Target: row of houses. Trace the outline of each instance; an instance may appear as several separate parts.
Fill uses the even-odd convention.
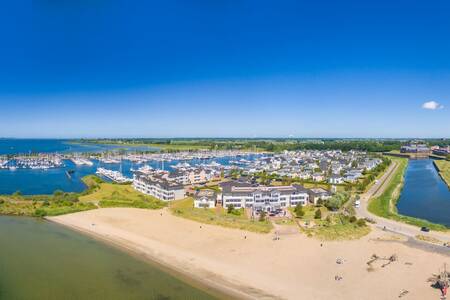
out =
[[[285,151],[284,153],[262,158],[249,163],[243,169],[246,173],[253,174],[263,172],[270,174],[274,174],[283,177],[298,178],[304,180],[311,180],[317,182],[321,182],[326,181],[332,184],[341,184],[345,182],[353,182],[357,180],[362,176],[364,171],[369,171],[375,168],[383,161],[379,158],[375,157],[369,157],[365,152],[359,151],[352,151],[344,152],[337,150],[323,151],[311,150],[309,151]]]

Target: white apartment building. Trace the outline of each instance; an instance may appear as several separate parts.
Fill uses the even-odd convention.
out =
[[[185,197],[185,191],[183,185],[178,183],[167,181],[166,179],[159,177],[141,173],[137,171],[133,176],[133,187],[138,191],[144,194],[149,195],[161,200],[166,201],[170,201],[182,199]]]
[[[278,209],[295,206],[299,203],[304,206],[309,203],[309,197],[308,190],[299,185],[281,186],[256,186],[248,183],[232,182],[221,183],[222,193],[222,204],[224,208],[232,205],[236,208],[252,208],[256,210],[271,211]]]

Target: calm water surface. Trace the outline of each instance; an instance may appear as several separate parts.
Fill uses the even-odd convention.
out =
[[[446,184],[440,177],[433,164],[433,160],[429,159],[421,160],[410,160],[406,172],[404,186],[397,205],[399,213],[410,216],[415,217],[450,226],[450,191]]]
[[[107,246],[99,242],[58,225],[46,221],[29,218],[0,216],[0,300],[26,300],[97,299],[101,300],[146,299],[214,299],[210,295],[185,283],[153,266],[118,250]]]
[[[0,139],[0,155],[19,154],[42,153],[67,153],[71,152],[80,153],[88,153],[108,151],[124,149],[131,151],[154,151],[158,150],[157,148],[142,146],[129,146],[94,144],[84,143],[86,144],[76,144],[69,140],[45,139]]]

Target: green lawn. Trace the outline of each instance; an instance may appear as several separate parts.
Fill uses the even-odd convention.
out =
[[[92,192],[82,196],[78,199],[82,202],[87,202],[98,203],[100,207],[130,207],[154,209],[159,209],[165,207],[166,203],[155,198],[138,192],[130,185],[117,184],[102,182],[97,185],[97,187],[92,190]]]
[[[446,183],[449,188],[450,188],[450,161],[440,160],[435,160],[434,163],[439,171],[439,173],[443,179]]]
[[[250,220],[246,215],[242,209],[239,215],[232,214],[228,214],[226,210],[222,208],[206,209],[208,208],[193,208],[193,198],[187,198],[182,200],[172,202],[170,205],[170,209],[175,216],[178,216],[203,223],[244,230],[260,233],[267,233],[271,231],[273,227],[269,221]]]
[[[378,216],[403,222],[409,224],[421,227],[424,226],[428,227],[433,230],[446,231],[447,227],[443,225],[432,223],[428,221],[411,217],[398,214],[396,204],[399,198],[402,188],[403,188],[404,176],[408,163],[408,159],[400,158],[393,158],[399,165],[387,187],[383,194],[376,198],[371,199],[368,206],[368,210],[372,213]]]

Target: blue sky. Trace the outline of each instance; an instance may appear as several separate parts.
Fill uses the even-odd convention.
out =
[[[11,137],[344,137],[450,137],[450,4],[446,1],[378,1],[373,3],[357,1],[193,1],[83,1],[19,0],[4,4],[0,14],[1,45],[0,50],[0,136]]]

